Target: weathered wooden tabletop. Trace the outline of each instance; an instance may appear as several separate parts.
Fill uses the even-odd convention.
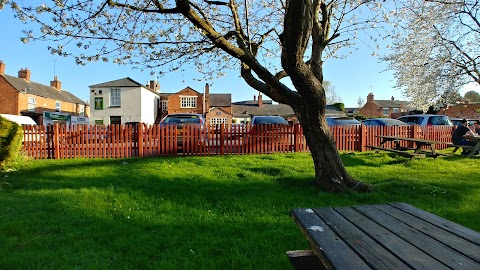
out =
[[[312,209],[308,208],[296,209],[292,210],[292,216],[310,243],[314,252],[320,259],[326,269],[471,269],[480,269],[480,233],[417,208],[405,203],[393,203],[385,205],[362,205],[350,207]]]

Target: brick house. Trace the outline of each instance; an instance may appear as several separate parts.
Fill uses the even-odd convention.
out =
[[[231,94],[211,94],[208,82],[205,86],[203,94],[190,87],[187,87],[176,93],[161,93],[161,105],[160,109],[161,113],[161,118],[168,114],[179,113],[193,113],[202,114],[205,118],[206,123],[212,125],[225,124],[230,125],[233,117],[232,113]],[[160,122],[158,118],[156,122]]]
[[[438,113],[439,114],[446,115],[450,117],[451,118],[457,118],[476,119],[480,119],[480,104],[479,102],[471,103],[467,101],[463,103],[453,104],[449,104],[445,107],[440,109]]]
[[[89,124],[89,119],[90,109],[89,104],[67,91],[61,89],[62,84],[55,75],[49,86],[30,81],[31,71],[27,68],[18,71],[18,77],[16,77],[5,74],[6,64],[0,61],[0,113],[7,114],[29,116],[38,124],[50,124],[57,122],[67,124],[77,124],[75,123]]]
[[[375,100],[373,93],[368,93],[366,104],[359,110],[359,114],[366,117],[392,117],[392,114],[397,115],[407,111],[407,101],[401,101],[395,100],[393,95],[390,100]]]

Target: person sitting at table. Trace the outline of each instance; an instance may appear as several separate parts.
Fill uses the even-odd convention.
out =
[[[474,130],[477,135],[480,135],[480,120],[475,120],[474,124],[475,130]]]
[[[452,134],[452,143],[456,145],[464,145],[475,146],[476,142],[468,140],[469,139],[465,137],[472,136],[474,136],[474,133],[468,128],[469,122],[465,119],[463,119]],[[461,154],[467,154],[469,153],[465,151]]]

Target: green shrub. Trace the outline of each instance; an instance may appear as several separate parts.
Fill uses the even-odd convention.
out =
[[[332,104],[332,106],[342,111],[344,111],[344,103],[336,103]]]
[[[21,126],[16,123],[10,121],[0,116],[0,170],[5,170],[11,168],[16,168],[23,165],[26,158],[22,152],[22,148],[23,130]]]

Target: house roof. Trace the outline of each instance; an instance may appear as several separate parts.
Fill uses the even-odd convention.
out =
[[[210,106],[213,107],[227,107],[231,106],[231,94],[211,94],[209,95],[210,99]]]
[[[98,84],[89,86],[91,88],[95,87],[99,88],[108,87],[136,87],[143,86],[141,87],[145,86],[128,77],[120,79],[111,81]]]
[[[244,105],[257,106],[258,104],[258,100],[248,100],[246,101],[242,101],[234,102],[231,104],[240,105]],[[272,100],[262,100],[262,103],[263,105],[268,104],[273,104]]]
[[[250,105],[238,105],[238,103],[245,104],[244,102],[236,102],[232,104],[232,114],[237,117],[253,116],[264,115],[276,115],[280,116],[285,117],[291,116],[295,114],[293,110],[289,105],[283,104],[263,104],[263,102],[261,107],[258,106],[258,101],[255,101],[256,106]],[[346,116],[346,114],[342,111],[333,106],[327,105],[326,108],[326,116]],[[250,102],[246,104],[251,104]]]
[[[380,107],[391,108],[398,108],[402,106],[403,105],[401,104],[406,105],[407,102],[405,101],[401,101],[393,100],[395,101],[389,100],[373,100],[373,101],[376,105]]]
[[[24,79],[4,74],[0,74],[9,84],[19,92],[29,94],[46,98],[67,102],[88,105],[88,104],[68,91],[62,90],[61,91],[51,86],[43,85],[39,83],[28,81]]]

